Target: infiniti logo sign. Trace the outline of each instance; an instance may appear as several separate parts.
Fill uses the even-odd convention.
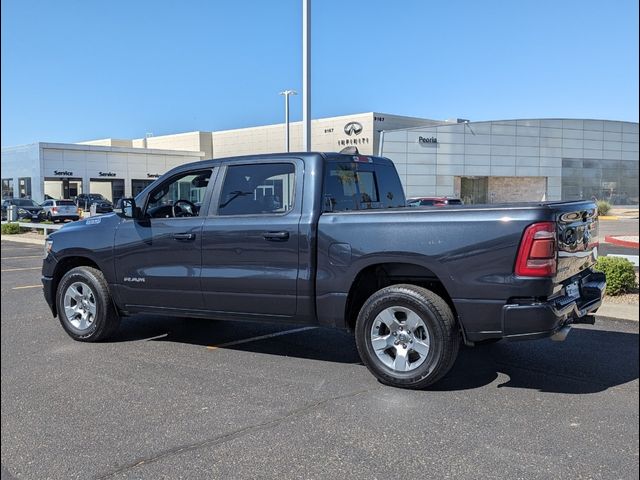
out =
[[[357,122],[350,122],[346,124],[344,128],[344,132],[349,136],[356,135],[358,135],[362,132],[363,128],[362,124],[361,124]]]

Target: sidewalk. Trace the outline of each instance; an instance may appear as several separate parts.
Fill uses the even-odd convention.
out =
[[[599,319],[612,319],[632,321],[639,322],[639,305],[635,304],[628,304],[608,303],[606,297],[603,304],[595,315]]]
[[[15,234],[11,235],[3,235],[0,237],[3,242],[7,241],[19,243],[31,244],[44,246],[44,236],[36,234]]]

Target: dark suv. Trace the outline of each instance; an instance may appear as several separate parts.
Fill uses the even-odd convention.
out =
[[[43,208],[31,199],[21,198],[10,198],[4,200],[2,203],[2,220],[7,220],[8,206],[14,205],[17,209],[17,216],[19,220],[25,220],[40,221],[43,217]]]
[[[90,209],[91,205],[96,204],[96,213],[108,213],[113,211],[113,205],[110,201],[106,199],[100,194],[81,194],[76,197],[76,205],[80,208],[84,209],[85,211]]]

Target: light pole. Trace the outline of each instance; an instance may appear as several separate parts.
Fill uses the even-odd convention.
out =
[[[290,152],[289,128],[289,95],[297,95],[297,92],[293,90],[286,90],[279,93],[285,97],[285,142],[286,152]]]
[[[302,129],[303,151],[307,152],[311,150],[311,0],[302,0],[303,23],[302,28],[303,37],[302,42],[302,64],[303,68],[302,99]]]

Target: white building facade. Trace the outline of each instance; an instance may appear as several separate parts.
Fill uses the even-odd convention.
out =
[[[467,203],[491,203],[548,200],[604,199],[616,204],[638,204],[638,123],[602,120],[574,119],[520,119],[502,121],[443,123],[436,125],[383,132],[378,153],[393,160],[399,172],[408,197],[427,196],[443,196],[460,197]]]
[[[81,193],[100,193],[106,198],[114,202],[123,197],[135,195],[156,178],[175,166],[203,159],[203,152],[86,145],[53,143],[36,143],[30,145],[2,148],[2,181],[3,197],[27,197],[41,203],[46,198],[73,198]]]
[[[638,123],[602,120],[560,119],[528,119],[474,122],[460,120],[446,121],[370,112],[359,114],[312,120],[312,151],[339,151],[348,146],[356,146],[362,154],[386,156],[394,162],[408,197],[423,196],[445,196],[460,197],[467,203],[489,203],[590,198],[606,199],[615,204],[638,204]],[[81,193],[98,193],[115,202],[124,196],[134,196],[156,178],[177,165],[204,159],[279,152],[285,151],[285,124],[278,124],[215,132],[199,131],[134,139],[101,139],[76,144],[42,143],[2,149],[2,197],[29,197],[41,203],[46,197],[72,198]],[[302,122],[291,122],[290,127],[290,151],[302,150]]]

